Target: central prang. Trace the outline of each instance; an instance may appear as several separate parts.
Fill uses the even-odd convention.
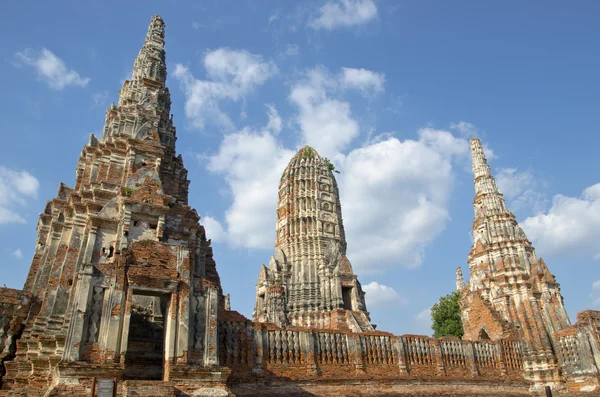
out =
[[[276,232],[275,255],[271,257],[268,268],[262,265],[257,286],[256,306],[253,315],[255,321],[274,323],[281,326],[288,325],[327,329],[344,329],[358,332],[373,331],[364,300],[364,293],[346,255],[346,243],[338,189],[330,160],[320,156],[313,147],[305,146],[292,158],[283,173],[279,187]]]

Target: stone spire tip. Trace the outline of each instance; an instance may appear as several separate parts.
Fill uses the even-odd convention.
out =
[[[164,21],[160,15],[156,15],[151,18],[148,29],[147,36],[147,42],[149,41],[164,46],[164,39],[165,25]]]
[[[489,166],[487,165],[487,161],[480,138],[476,138],[472,137],[470,141],[472,160],[473,171],[476,176],[483,173],[489,174]]]

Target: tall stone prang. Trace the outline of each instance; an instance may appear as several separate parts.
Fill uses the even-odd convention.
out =
[[[180,368],[218,366],[217,316],[224,311],[224,300],[210,244],[196,211],[188,205],[188,181],[182,158],[175,153],[176,132],[170,112],[170,94],[165,84],[167,76],[164,45],[165,25],[160,15],[151,19],[145,41],[134,63],[131,79],[126,81],[120,91],[118,105],[112,104],[107,111],[102,138],[91,136],[77,163],[75,187],[71,188],[61,183],[56,197],[48,203],[38,222],[38,236],[33,260],[22,293],[11,290],[15,316],[6,338],[1,331],[6,373],[2,378],[3,389],[35,394],[74,381],[99,376],[121,379],[141,379],[172,380],[183,376]]]
[[[536,382],[559,383],[559,374],[551,334],[570,325],[570,320],[564,307],[559,285],[542,259],[536,257],[533,246],[517,222],[513,213],[509,211],[490,171],[480,140],[473,137],[471,144],[475,191],[474,207],[475,215],[472,231],[474,241],[468,257],[470,276],[468,284],[461,290],[461,305],[465,339],[474,340],[512,338],[522,339],[526,345],[525,369],[530,379]]]
[[[284,171],[279,185],[276,232],[275,255],[271,257],[268,268],[262,264],[258,281],[254,319],[259,322],[270,322],[282,326],[289,325],[328,329],[349,329],[356,332],[373,331],[361,286],[346,255],[346,243],[338,188],[331,163],[310,147],[305,146],[291,159]]]

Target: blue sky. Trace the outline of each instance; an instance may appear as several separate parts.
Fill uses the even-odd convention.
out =
[[[55,1],[6,3],[0,37],[3,58],[0,64],[0,126],[3,132],[0,148],[0,284],[21,289],[34,251],[37,217],[62,181],[73,186],[76,161],[91,132],[100,135],[106,110],[129,75],[152,15],[159,14],[165,19],[167,59],[178,150],[190,172],[190,203],[201,214],[214,250],[225,293],[230,293],[233,308],[251,317],[260,263],[268,263],[274,241],[277,185],[282,169],[295,151],[308,143],[336,164],[350,259],[367,293],[367,305],[378,328],[397,333],[430,333],[427,308],[454,288],[455,268],[461,265],[467,277],[466,257],[470,249],[473,189],[467,140],[473,135],[482,138],[499,185],[521,225],[562,286],[562,293],[572,321],[578,311],[600,307],[600,247],[600,181],[598,176],[600,56],[598,52],[600,5],[596,2],[529,1],[525,2],[348,0],[290,1],[155,1],[135,2]]]

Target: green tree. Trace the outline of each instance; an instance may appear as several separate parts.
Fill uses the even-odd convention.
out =
[[[460,295],[458,291],[455,291],[447,295],[440,297],[439,302],[435,303],[431,308],[432,328],[434,332],[433,337],[451,336],[462,337],[464,332],[463,329],[459,304]]]

